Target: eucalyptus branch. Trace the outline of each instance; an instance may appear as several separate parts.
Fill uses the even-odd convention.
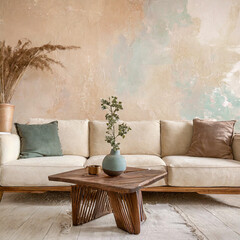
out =
[[[129,128],[126,123],[122,123],[118,125],[118,132],[116,135],[116,123],[117,125],[119,120],[119,116],[117,113],[118,111],[123,110],[122,103],[121,101],[117,101],[117,97],[113,96],[112,96],[107,99],[101,99],[101,107],[103,110],[107,110],[109,111],[105,116],[106,121],[107,119],[107,124],[106,122],[107,127],[105,139],[106,142],[110,143],[111,146],[114,151],[115,149],[115,151],[120,149],[120,143],[115,140],[119,137],[125,138],[126,134],[131,130],[130,126]]]

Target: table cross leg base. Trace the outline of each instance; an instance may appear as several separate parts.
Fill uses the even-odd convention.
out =
[[[99,189],[77,185],[72,186],[72,213],[73,225],[75,226],[83,224],[93,220],[110,213],[113,211],[116,223],[119,228],[132,234],[140,234],[140,224],[146,220],[146,216],[144,212],[143,206],[142,195],[141,191],[137,191],[132,193],[126,193],[110,192]]]
[[[140,232],[140,223],[144,222],[146,220],[146,216],[144,212],[143,206],[142,195],[141,191],[137,191],[137,192],[130,193],[126,193],[108,192],[112,209],[113,211],[116,223],[119,228],[128,232],[132,234],[139,234]]]
[[[72,186],[72,215],[73,225],[75,226],[80,225],[101,217],[112,212],[111,207],[109,203],[107,192],[100,189],[94,189],[90,187],[81,186],[79,185],[74,185],[76,186]]]

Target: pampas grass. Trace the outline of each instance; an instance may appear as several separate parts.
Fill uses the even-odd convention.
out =
[[[12,47],[8,45],[6,45],[5,41],[0,41],[0,103],[10,103],[16,88],[20,80],[25,72],[28,68],[33,68],[38,69],[43,71],[45,70],[52,71],[51,65],[54,64],[60,65],[62,67],[64,66],[61,62],[47,56],[49,53],[58,50],[68,50],[80,48],[75,46],[67,46],[47,44],[43,45],[39,47],[31,47],[31,40],[25,40],[23,41],[19,40],[16,46]]]

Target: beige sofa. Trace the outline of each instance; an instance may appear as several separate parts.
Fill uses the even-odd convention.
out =
[[[190,157],[185,155],[190,145],[193,131],[192,122],[184,121],[133,121],[127,123],[132,129],[123,141],[121,139],[121,154],[126,157],[127,166],[154,169],[166,169],[168,173],[166,178],[145,189],[145,191],[169,191],[209,193],[240,193],[240,135],[234,135],[233,146],[234,160],[226,159],[208,158]],[[59,135],[64,156],[60,157],[46,157],[40,158],[18,159],[20,150],[20,139],[16,134],[0,135],[0,192],[7,191],[38,191],[38,192],[50,190],[70,190],[70,185],[65,183],[57,182],[50,182],[47,177],[53,174],[85,167],[94,164],[101,164],[104,156],[110,152],[110,145],[104,141],[106,126],[105,122],[101,121],[75,120],[59,120]],[[29,124],[45,123],[54,119],[30,119]]]

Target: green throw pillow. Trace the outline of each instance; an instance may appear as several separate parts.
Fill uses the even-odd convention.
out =
[[[20,137],[21,141],[21,147],[20,158],[28,158],[48,156],[62,156],[61,144],[59,139],[58,132],[58,121],[54,121],[46,124],[33,124],[35,125],[21,124],[15,123],[15,125],[17,132]]]

